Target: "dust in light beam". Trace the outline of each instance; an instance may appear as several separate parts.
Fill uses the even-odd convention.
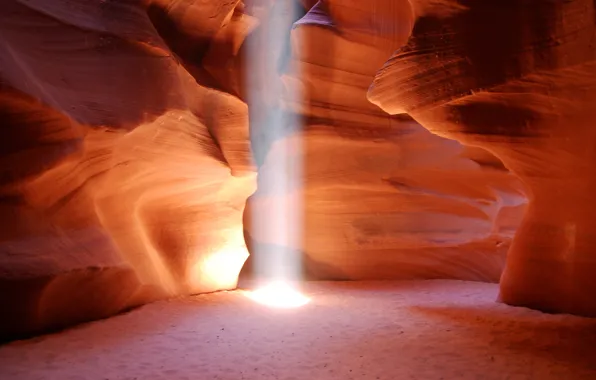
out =
[[[252,143],[256,148],[257,162],[262,151],[268,149],[269,142],[287,142],[294,153],[287,152],[267,162],[269,174],[260,177],[258,185],[260,192],[288,198],[282,202],[273,202],[277,207],[271,207],[252,214],[255,235],[267,243],[275,242],[275,245],[286,248],[273,253],[274,257],[264,252],[259,252],[259,244],[255,245],[256,252],[252,252],[256,271],[259,277],[258,288],[247,293],[248,297],[257,302],[272,307],[289,308],[302,306],[309,302],[309,298],[303,295],[294,284],[300,279],[302,261],[300,255],[303,227],[301,196],[288,196],[300,192],[304,181],[301,139],[299,135],[302,128],[302,121],[287,104],[302,104],[302,95],[297,86],[284,85],[282,77],[300,78],[298,65],[294,64],[292,59],[287,60],[290,53],[290,24],[301,17],[301,10],[295,1],[283,0],[274,2],[268,10],[264,8],[260,10],[263,21],[252,39],[247,42],[248,56],[246,82],[251,115]],[[298,138],[286,139],[281,136],[298,136]]]

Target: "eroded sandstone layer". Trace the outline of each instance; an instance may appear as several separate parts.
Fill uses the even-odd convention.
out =
[[[466,148],[457,142],[433,135],[406,115],[392,117],[369,102],[365,96],[375,74],[394,50],[406,43],[411,29],[411,11],[408,3],[373,1],[327,1],[318,3],[302,18],[294,24],[291,37],[291,58],[287,69],[276,79],[270,75],[267,82],[280,88],[279,105],[285,112],[299,115],[304,125],[302,130],[280,136],[270,144],[259,172],[258,191],[249,201],[247,212],[262,218],[245,218],[249,234],[257,247],[252,252],[274,256],[285,250],[304,252],[305,270],[313,279],[345,279],[450,278],[498,282],[508,247],[525,205],[525,197],[519,183],[492,154],[478,148]],[[275,216],[275,211],[296,203],[302,205],[300,217],[303,223],[300,237],[291,241],[267,221]],[[290,180],[289,189],[281,193],[274,176],[287,171],[288,164],[302,166],[302,177]],[[288,96],[297,93],[301,94],[297,99]]]
[[[246,104],[231,94],[213,88],[214,81],[200,64],[202,58],[219,40],[214,39],[220,29],[229,25],[238,1],[183,2],[179,1],[143,3],[134,1],[7,0],[0,13],[0,115],[4,128],[1,155],[0,303],[5,311],[0,318],[0,338],[33,333],[110,315],[130,307],[161,297],[234,288],[242,265],[248,255],[242,233],[242,213],[246,199],[255,189],[255,178],[249,146],[248,111]],[[172,27],[187,40],[172,35]],[[197,57],[181,63],[181,56]]]
[[[12,312],[0,316],[0,339],[36,333],[110,315],[157,298],[234,288],[247,254],[243,228],[252,252],[266,252],[272,261],[284,250],[294,250],[303,256],[309,276],[319,279],[449,278],[497,281],[525,199],[520,184],[491,153],[431,134],[406,115],[392,116],[367,101],[367,90],[378,69],[394,51],[407,42],[415,18],[407,2],[332,0],[321,2],[285,0],[168,0],[140,1],[58,0],[7,0],[0,15],[0,119],[6,129],[0,152],[0,306]],[[300,233],[292,242],[259,226],[258,220],[271,221],[272,213],[300,203]],[[298,162],[304,170],[279,192],[280,164]],[[243,212],[246,199],[256,190],[255,161],[259,169],[258,189]],[[292,131],[284,122],[297,120],[299,127]],[[277,42],[266,44],[272,34],[278,34]],[[273,65],[259,65],[259,56]],[[271,129],[271,118],[281,121]]]
[[[495,154],[522,180],[529,193],[529,207],[512,245],[501,282],[501,299],[509,304],[533,307],[543,310],[596,316],[596,285],[594,248],[596,244],[596,210],[593,199],[595,179],[591,165],[596,157],[596,131],[593,126],[596,114],[596,3],[590,0],[548,1],[544,0],[510,1],[493,0],[479,1],[451,0],[437,1],[411,0],[416,20],[408,44],[393,55],[379,72],[369,93],[369,99],[390,113],[407,112],[433,133],[455,139],[465,144],[483,147]]]

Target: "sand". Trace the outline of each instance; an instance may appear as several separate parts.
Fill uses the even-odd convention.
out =
[[[418,379],[596,379],[596,320],[565,315],[551,315],[496,303],[497,284],[437,280],[433,281],[307,283],[305,290],[312,298],[309,304],[298,309],[271,310],[248,299],[243,291],[222,292],[153,303],[116,317],[87,324],[63,332],[0,346],[0,379],[112,380],[153,379]]]

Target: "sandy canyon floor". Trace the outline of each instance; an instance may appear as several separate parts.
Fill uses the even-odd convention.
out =
[[[307,283],[304,291],[312,298],[309,304],[297,309],[269,309],[250,300],[243,291],[223,292],[154,303],[113,318],[83,325],[63,332],[0,346],[0,379],[88,380],[213,379],[230,380],[253,379],[373,379],[395,380],[418,379],[566,379],[596,379],[596,320],[562,315],[550,315],[496,303],[498,285],[442,280],[434,281]]]

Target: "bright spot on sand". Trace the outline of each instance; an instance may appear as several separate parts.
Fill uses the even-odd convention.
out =
[[[311,300],[298,290],[287,283],[283,282],[273,282],[254,291],[247,292],[247,296],[256,302],[274,308],[295,308],[306,305]]]

